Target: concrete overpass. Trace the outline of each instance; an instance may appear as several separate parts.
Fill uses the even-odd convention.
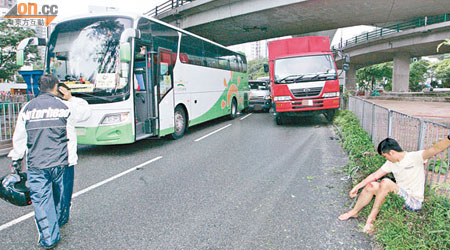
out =
[[[183,2],[185,4],[157,15],[157,18],[227,46],[242,43],[290,35],[296,35],[313,32],[328,30],[357,25],[370,25],[403,20],[421,16],[438,15],[450,12],[450,0],[444,0],[305,0],[199,0],[187,1],[175,0],[171,3]],[[156,12],[149,10],[150,14]]]
[[[350,56],[351,64],[350,70],[346,72],[345,79],[345,86],[347,90],[354,90],[356,87],[356,70],[363,67],[384,62],[393,61],[393,92],[407,92],[409,89],[409,67],[411,57],[417,57],[447,53],[450,53],[450,46],[441,46],[438,53],[437,46],[445,40],[450,38],[450,21],[447,21],[407,30],[359,43],[355,45],[342,48],[342,52]],[[336,62],[338,66],[342,64],[341,54],[336,55]]]

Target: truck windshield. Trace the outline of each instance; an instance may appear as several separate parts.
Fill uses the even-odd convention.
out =
[[[275,83],[283,83],[281,84],[299,82],[314,81],[333,80],[337,79],[336,71],[332,56],[328,54],[323,55],[305,56],[279,59],[275,60],[274,66],[275,78]]]
[[[101,103],[119,101],[124,100],[129,94],[129,89],[127,76],[120,77],[119,48],[119,40],[123,30],[132,26],[132,20],[121,17],[94,17],[65,22],[58,24],[52,34],[48,46],[47,67],[47,72],[56,76],[60,81],[65,83],[70,88],[73,95],[86,99],[90,103]]]

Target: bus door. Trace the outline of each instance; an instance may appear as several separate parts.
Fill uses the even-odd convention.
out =
[[[164,135],[169,134],[174,132],[174,108],[173,74],[173,70],[176,54],[171,51],[171,50],[163,48],[158,48],[158,57],[157,74],[156,81],[158,85],[158,94],[160,118],[160,128],[162,133],[159,135]]]
[[[154,80],[152,76],[153,55],[151,45],[150,45],[136,41],[135,52],[135,59],[133,72],[134,76],[134,90],[135,121],[136,127],[136,140],[142,139],[147,137],[156,135],[158,120],[157,109],[154,90],[155,90]]]

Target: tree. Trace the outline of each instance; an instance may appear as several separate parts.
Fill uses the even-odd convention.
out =
[[[393,62],[385,62],[387,63],[382,63],[365,67],[357,70],[357,79],[359,87],[368,90],[373,90],[377,86],[383,86],[385,90],[391,90],[392,78],[392,68]]]
[[[254,80],[260,77],[269,76],[269,73],[265,73],[264,70],[264,64],[268,64],[268,59],[264,59],[256,59],[248,61],[248,70],[249,78],[250,80]]]
[[[18,43],[22,40],[26,38],[35,36],[35,30],[26,30],[20,27],[14,26],[12,20],[2,19],[4,20],[0,20],[0,79],[11,79],[13,75],[17,72],[19,68],[16,64],[16,51]],[[37,48],[34,46],[25,50],[25,55],[27,55],[25,63],[31,63],[41,60],[37,52]]]
[[[410,72],[409,85],[409,89],[413,92],[418,92],[422,91],[425,86],[426,85],[421,85],[421,83],[424,83],[427,77],[427,73],[429,65],[430,64],[426,61],[421,59],[417,61],[410,64]]]
[[[444,88],[450,88],[450,59],[447,59],[433,64],[429,67],[434,71],[434,75],[436,79],[436,80],[441,81],[442,84],[440,86]]]

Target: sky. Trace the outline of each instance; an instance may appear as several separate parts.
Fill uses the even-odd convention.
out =
[[[329,42],[333,45],[337,45],[341,40],[345,43],[345,40],[353,38],[353,37],[361,34],[362,33],[369,32],[375,29],[377,27],[371,26],[360,25],[358,26],[349,27],[337,29],[336,33],[333,40]]]

